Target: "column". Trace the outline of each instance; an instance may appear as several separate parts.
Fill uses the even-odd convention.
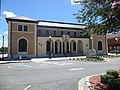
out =
[[[78,46],[76,41],[75,40],[76,44],[76,55],[78,52]]]
[[[63,41],[61,41],[61,54],[63,54]]]
[[[70,53],[70,40],[69,42],[69,55]]]
[[[55,42],[53,40],[53,54],[55,54]]]

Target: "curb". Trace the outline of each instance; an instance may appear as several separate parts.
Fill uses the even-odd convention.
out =
[[[4,64],[13,63],[26,63],[31,61],[29,60],[20,60],[22,61],[18,60],[16,61],[0,61],[0,64]]]
[[[78,90],[93,90],[93,89],[90,83],[89,79],[92,77],[105,74],[106,73],[101,73],[103,74],[98,74],[90,76],[85,77],[79,80],[78,85]]]

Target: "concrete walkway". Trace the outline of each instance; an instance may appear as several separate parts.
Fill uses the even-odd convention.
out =
[[[68,60],[72,59],[71,60],[74,58],[86,58],[86,56],[78,56],[76,57],[57,57],[49,59],[50,58],[32,58],[31,61],[36,62],[51,61],[57,61]]]

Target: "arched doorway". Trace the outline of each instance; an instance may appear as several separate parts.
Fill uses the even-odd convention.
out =
[[[70,44],[70,49],[71,53],[76,53],[76,43],[73,39]]]
[[[46,53],[49,54],[50,52],[50,42],[48,41],[46,41]]]
[[[98,41],[98,50],[102,51],[102,42],[100,41]]]
[[[78,52],[79,54],[83,54],[83,44],[81,40],[79,40],[77,44]]]
[[[18,45],[18,52],[27,52],[27,40],[23,38],[19,40]]]

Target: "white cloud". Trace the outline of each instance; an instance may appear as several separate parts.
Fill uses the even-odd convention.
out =
[[[2,34],[7,35],[8,35],[8,31],[6,31]]]
[[[16,17],[17,15],[12,12],[6,11],[5,11],[1,14],[4,14],[7,18],[10,17]]]

